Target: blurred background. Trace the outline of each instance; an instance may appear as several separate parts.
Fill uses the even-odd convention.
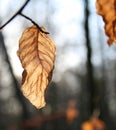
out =
[[[28,100],[24,98],[20,90],[22,74],[23,69],[22,68],[19,60],[16,53],[18,49],[18,42],[21,35],[24,29],[32,25],[28,20],[18,15],[17,17],[0,31],[0,130],[115,130],[116,128],[116,45],[112,45],[109,47],[107,43],[107,37],[104,31],[104,23],[101,16],[97,15],[95,5],[96,0],[31,0],[22,12],[29,17],[34,21],[41,26],[44,26],[49,33],[50,37],[55,41],[57,49],[56,55],[55,68],[52,81],[47,89],[46,96],[46,101],[47,103],[45,107],[39,110],[30,104]],[[1,26],[14,15],[17,10],[24,4],[25,0],[0,0],[0,26]]]

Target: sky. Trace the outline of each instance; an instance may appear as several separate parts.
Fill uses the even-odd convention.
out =
[[[86,53],[85,42],[85,38],[83,30],[84,14],[84,6],[82,0],[55,0],[51,2],[50,0],[36,0],[34,1],[35,2],[31,1],[30,2],[24,10],[23,13],[30,17],[31,18],[40,25],[45,26],[50,33],[51,38],[55,41],[57,49],[56,62],[56,66],[58,74],[64,72],[68,69],[77,67],[86,62]],[[2,30],[5,40],[5,42],[10,58],[13,70],[14,70],[15,75],[20,76],[21,76],[23,70],[21,66],[20,62],[16,53],[18,49],[18,42],[21,35],[21,34],[25,28],[32,25],[29,21],[25,19],[20,16],[18,16]],[[93,50],[95,53],[94,52],[93,63],[97,65],[101,64],[100,54],[99,50],[100,44],[96,44],[99,42],[98,39],[97,25],[101,28],[103,28],[104,25],[102,20],[101,17],[96,14],[95,5],[95,0],[90,0],[90,2],[89,6],[91,10],[90,21],[91,19],[91,26],[94,28],[91,28],[91,34],[92,43]],[[0,16],[2,20],[2,24],[8,20],[20,7],[23,4],[24,0],[18,0],[14,1],[10,0],[1,0],[0,3]],[[106,42],[107,38],[104,33],[102,29],[101,32],[104,37],[103,40],[105,44],[102,44],[104,45],[106,50],[108,50],[108,46]],[[109,50],[110,54],[114,53],[113,47],[112,46]],[[106,57],[110,57],[109,53]],[[113,59],[113,54],[112,57]]]
[[[82,7],[83,9],[82,3],[76,0],[56,0],[51,4],[54,4],[49,6],[55,6],[55,13],[52,13],[53,17],[52,23],[54,23],[56,27],[57,29],[58,27],[58,37],[56,33],[52,40],[55,40],[57,46],[62,47],[66,44],[68,44],[64,42],[71,41],[69,42],[73,44],[74,43],[76,38],[79,34],[81,30],[80,28],[81,28],[80,24],[81,24],[83,18],[82,11]],[[10,23],[3,29],[3,33],[5,38],[5,43],[7,47],[11,61],[15,75],[21,75],[22,71],[22,68],[19,60],[16,54],[16,52],[18,48],[18,41],[20,37],[24,27],[22,26],[30,26],[31,24],[29,22],[18,16]],[[2,24],[8,20],[18,9],[22,4],[23,2],[22,0],[20,1],[14,1],[16,2],[9,0],[2,0],[0,4],[0,12],[4,12],[0,14],[2,19]],[[47,8],[44,2],[42,3],[41,1],[39,2],[36,1],[37,4],[33,7],[33,1],[32,3],[30,2],[27,6],[23,12],[27,15],[31,15],[29,16],[34,20],[38,22],[37,19],[41,19],[41,18],[43,19],[39,21],[42,26],[42,20],[43,22],[46,18],[46,16],[41,16],[42,13],[42,15],[46,15],[45,12],[46,8]],[[64,64],[60,66],[66,66],[64,70],[61,71],[63,71],[67,68],[75,66],[79,61],[80,60],[79,57],[76,56],[76,52],[72,53],[73,52],[68,52],[68,53],[61,56],[60,57],[64,59],[66,56],[66,54],[68,58],[66,58]],[[39,13],[34,16],[33,18],[33,13],[32,9],[33,10],[40,12],[40,15]],[[24,25],[25,20],[28,24],[29,25]],[[79,37],[80,41],[82,38],[83,37]],[[43,6],[43,8],[42,8],[39,6]],[[75,12],[73,10],[74,8]],[[51,32],[51,30],[48,31]],[[10,9],[10,13],[9,11]],[[71,63],[70,61],[71,59]]]

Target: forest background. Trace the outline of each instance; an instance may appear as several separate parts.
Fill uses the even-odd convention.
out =
[[[108,46],[107,41],[107,37],[104,31],[104,23],[101,17],[96,12],[95,4],[96,0],[53,0],[55,1],[47,0],[37,0],[33,1],[31,0],[22,12],[28,16],[40,25],[45,27],[50,34],[49,34],[55,42],[57,48],[55,68],[53,75],[53,79],[47,90],[46,97],[47,104],[43,109],[38,110],[27,101],[22,95],[19,89],[21,82],[21,78],[22,70],[20,62],[15,52],[18,50],[18,41],[24,28],[32,25],[32,23],[20,16],[18,16],[11,22],[0,31],[0,129],[4,130],[8,130],[12,129],[17,130],[21,128],[24,120],[35,119],[36,116],[39,121],[33,129],[44,129],[49,130],[56,129],[75,129],[73,130],[81,129],[82,123],[92,118],[93,116],[100,119],[105,123],[107,130],[112,130],[116,129],[116,46],[114,45]],[[22,0],[18,1],[4,0],[0,0],[0,25],[3,25],[20,7],[25,2]],[[65,119],[64,114],[67,110],[68,106],[72,100],[77,104],[74,108],[78,114],[71,124],[65,123],[63,125],[59,125]],[[43,119],[41,122],[40,118]]]

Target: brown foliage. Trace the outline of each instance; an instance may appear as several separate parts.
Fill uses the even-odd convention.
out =
[[[97,118],[92,118],[91,120],[85,121],[82,125],[82,130],[106,130],[106,129],[105,125],[103,121]]]
[[[23,33],[20,39],[19,44],[19,49],[17,53],[19,57],[22,64],[22,66],[24,69],[22,76],[22,85],[21,89],[25,97],[29,99],[32,104],[39,108],[43,107],[45,104],[45,99],[44,97],[46,88],[51,80],[52,76],[52,72],[54,67],[55,51],[56,50],[55,47],[54,42],[44,33],[42,33],[34,24],[34,26],[27,28]],[[44,28],[41,29],[45,30]]]
[[[106,34],[109,38],[108,40],[108,44],[110,45],[114,42],[116,45],[116,0],[97,0],[96,5],[98,15],[99,14],[102,16],[105,23],[105,30]]]

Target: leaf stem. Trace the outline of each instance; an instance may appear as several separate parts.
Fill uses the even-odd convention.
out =
[[[32,23],[38,27],[38,28],[42,33],[49,34],[49,32],[47,32],[41,29],[41,28],[37,23],[27,16],[23,14],[21,12],[18,14],[25,18],[32,22]]]

